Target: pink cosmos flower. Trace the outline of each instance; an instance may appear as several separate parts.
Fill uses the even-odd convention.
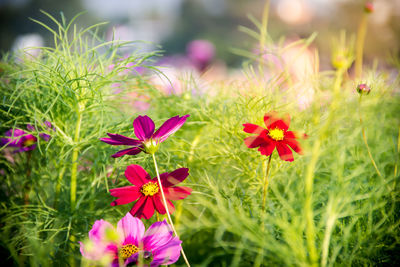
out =
[[[120,262],[125,266],[139,265],[139,260],[143,266],[148,266],[153,267],[161,265],[167,265],[175,263],[180,258],[181,242],[178,237],[174,237],[172,229],[166,221],[153,223],[145,232],[145,227],[141,220],[132,216],[129,212],[118,222],[116,230],[109,222],[102,220],[97,220],[89,232],[89,242],[84,243],[80,242],[80,249],[82,256],[88,259],[104,263],[104,259],[109,259],[108,266],[118,267]]]
[[[112,189],[110,191],[111,195],[118,198],[110,204],[113,206],[126,204],[137,201],[129,212],[135,217],[148,219],[152,217],[155,211],[161,214],[165,214],[166,212],[163,202],[159,184],[158,185],[157,177],[151,179],[150,175],[139,165],[129,165],[125,171],[125,175],[129,182],[134,185]],[[169,212],[172,213],[175,209],[174,205],[171,202],[171,200],[177,200],[185,198],[192,193],[192,189],[187,187],[178,187],[174,186],[186,179],[189,174],[187,168],[180,168],[170,173],[161,173],[160,178],[163,190],[167,203]]]
[[[138,116],[133,122],[134,133],[138,139],[134,139],[117,134],[107,133],[110,138],[100,138],[100,140],[108,144],[113,145],[122,145],[131,146],[130,148],[119,151],[111,156],[115,158],[120,157],[126,154],[129,155],[134,155],[138,154],[143,151],[150,154],[154,154],[158,149],[159,144],[163,142],[171,135],[177,131],[185,122],[187,117],[191,115],[185,115],[181,117],[177,116],[173,117],[164,122],[159,129],[155,132],[155,125],[152,119],[147,116]]]

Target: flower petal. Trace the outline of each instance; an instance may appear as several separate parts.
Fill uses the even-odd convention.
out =
[[[120,157],[124,155],[134,155],[138,154],[143,151],[142,150],[141,147],[133,147],[131,148],[126,149],[122,150],[121,150],[111,156],[111,157],[116,158]]]
[[[290,162],[294,160],[292,151],[290,149],[286,144],[281,142],[277,142],[277,145],[276,145],[278,153],[281,159],[285,161],[290,161]]]
[[[159,247],[154,250],[153,251],[153,260],[150,266],[153,267],[153,266],[166,265],[172,264],[176,262],[179,259],[180,255],[181,245],[182,241],[177,237],[173,237],[168,243],[163,246]]]
[[[164,188],[164,193],[167,199],[170,200],[177,200],[184,199],[191,194],[192,190],[191,188],[187,187],[167,187],[169,188]]]
[[[143,239],[143,245],[145,250],[148,251],[152,251],[158,248],[159,247],[166,245],[173,237],[173,233],[172,229],[165,219],[161,222],[156,222],[151,225],[145,233]]]
[[[276,146],[276,142],[275,142],[271,140],[269,141],[264,143],[259,147],[258,152],[259,150],[261,154],[267,156],[271,155],[274,150]]]
[[[130,203],[135,201],[142,195],[139,191],[139,187],[133,186],[127,186],[125,187],[110,189],[110,192],[111,196],[119,198],[111,202],[111,206],[122,205]]]
[[[283,130],[286,131],[288,130],[290,123],[290,116],[287,114],[285,115],[283,119],[278,117],[276,112],[275,111],[271,111],[273,112],[267,113],[264,116],[264,120],[265,124],[268,129],[273,129],[278,128]]]
[[[273,111],[272,111],[268,113],[265,113],[264,118],[264,122],[267,128],[273,123],[278,120],[279,120],[277,112]]]
[[[138,140],[121,135],[117,134],[107,133],[107,135],[111,138],[100,138],[100,140],[106,143],[113,145],[122,145],[139,146],[142,142]]]
[[[152,137],[160,143],[164,141],[171,135],[181,128],[182,126],[186,121],[187,117],[191,116],[189,115],[185,115],[181,117],[177,116],[171,118],[164,122],[161,126],[155,133]]]
[[[19,149],[12,152],[12,153],[16,153],[29,151],[34,150],[37,146],[37,144],[33,144],[33,145],[27,147],[23,147]]]
[[[293,150],[299,154],[303,154],[300,145],[297,140],[293,139],[284,139],[283,142],[290,146]]]
[[[143,218],[148,219],[152,217],[154,213],[154,206],[152,198],[153,197],[143,196],[139,198],[139,199],[135,204],[130,211],[130,213],[134,216],[138,217],[139,219]]]
[[[278,128],[282,130],[287,131],[289,127],[289,125],[283,120],[279,119],[270,124],[267,128],[269,129],[273,129]]]
[[[151,138],[154,132],[155,126],[153,121],[146,115],[144,116],[138,116],[133,122],[134,131],[137,138],[142,141],[147,140]]]
[[[138,247],[139,241],[140,243],[142,239],[145,231],[145,229],[144,225],[140,219],[133,217],[131,213],[128,212],[118,223],[117,226],[117,230],[118,234],[122,237],[122,244],[126,244],[130,243]]]
[[[254,136],[246,137],[244,140],[245,145],[249,148],[253,148],[257,147],[261,145],[266,142],[265,141],[264,138],[261,137],[257,135]]]
[[[153,199],[154,205],[157,212],[161,214],[166,214],[166,212],[165,207],[163,202],[161,193],[159,193],[155,195],[154,194]],[[170,202],[166,194],[166,198],[168,209],[171,215],[175,210],[175,208],[171,201]]]
[[[189,174],[189,169],[187,168],[179,168],[170,173],[164,173],[160,175],[160,179],[162,184],[164,188],[167,187],[175,185],[181,182],[186,179]]]
[[[92,227],[92,228],[89,232],[89,239],[94,242],[96,243],[100,242],[104,242],[106,239],[106,233],[107,229],[114,229],[114,227],[108,222],[102,219],[100,220],[96,220]]]
[[[243,131],[247,133],[253,133],[258,135],[262,133],[264,131],[266,131],[266,129],[264,129],[264,128],[254,124],[248,123],[244,124],[243,123],[244,128]]]
[[[125,176],[128,180],[130,182],[134,185],[139,186],[140,186],[150,181],[151,179],[150,175],[139,165],[135,165],[134,164],[127,166],[127,167],[125,171]]]

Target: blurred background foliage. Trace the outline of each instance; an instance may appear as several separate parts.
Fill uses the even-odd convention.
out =
[[[225,48],[235,47],[252,46],[247,36],[238,30],[239,25],[255,28],[248,19],[249,13],[260,20],[265,0],[151,0],[147,1],[129,0],[71,0],[67,2],[59,0],[0,0],[0,51],[4,52],[20,47],[25,43],[32,42],[38,46],[51,44],[51,35],[40,26],[30,21],[29,17],[48,23],[48,19],[40,12],[40,8],[58,18],[61,11],[68,20],[84,9],[88,14],[79,22],[83,27],[102,21],[108,21],[109,25],[102,30],[107,39],[111,39],[115,27],[115,38],[128,41],[141,40],[163,45],[166,55],[185,53],[186,45],[194,39],[206,39],[216,46],[216,57],[224,62],[230,67],[239,65],[242,59]],[[272,0],[269,22],[269,34],[273,37],[285,35],[289,40],[307,37],[314,32],[319,32],[314,44],[319,48],[322,70],[329,67],[330,36],[341,29],[356,32],[363,9],[364,0]],[[399,55],[400,31],[400,0],[374,0],[375,12],[370,16],[365,51],[367,64],[376,58],[385,60],[389,53]]]

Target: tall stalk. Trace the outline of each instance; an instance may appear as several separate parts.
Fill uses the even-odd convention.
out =
[[[361,127],[362,135],[365,146],[366,146],[369,157],[378,175],[378,176],[382,178],[382,176],[378,168],[370,150],[370,148],[368,144],[364,127],[361,112],[361,107],[362,95],[361,93],[359,98],[358,105],[358,110],[360,123]]]
[[[270,156],[269,156],[267,165],[266,170],[264,181],[263,191],[262,206],[262,210],[264,213],[265,209],[265,205],[267,193],[269,182],[268,177],[270,169],[270,165],[272,157],[272,152]]]
[[[176,237],[179,237],[177,233],[170,215],[170,213],[168,208],[166,199],[164,194],[162,185],[160,177],[156,160],[154,152],[153,154],[152,152],[152,156],[156,172],[159,185],[163,201],[164,206],[166,211],[167,216],[172,229]],[[182,245],[181,248],[181,253],[184,260],[187,266],[190,267],[190,265],[187,258],[185,254]]]
[[[71,171],[70,192],[70,205],[71,211],[75,211],[76,201],[76,197],[77,177],[78,157],[79,155],[79,146],[76,145],[80,142],[79,141],[81,124],[82,118],[82,114],[80,110],[79,109],[77,122],[75,130],[74,142],[75,146],[72,153],[72,166]]]

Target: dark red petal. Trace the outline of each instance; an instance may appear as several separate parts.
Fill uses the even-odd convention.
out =
[[[134,164],[127,166],[127,167],[125,171],[125,176],[128,180],[130,182],[134,185],[139,186],[149,182],[151,178],[149,174],[139,165],[135,165]]]
[[[282,130],[287,131],[289,127],[284,121],[279,119],[272,123],[271,122],[270,126],[267,128],[272,130],[273,129],[278,128]]]
[[[278,120],[279,120],[277,113],[274,111],[272,111],[268,113],[265,113],[264,118],[264,122],[267,128],[274,122]]]
[[[294,160],[292,151],[290,149],[287,145],[281,142],[277,142],[277,150],[279,155],[282,160],[287,161],[292,161]]]
[[[154,214],[155,209],[154,204],[152,198],[153,197],[148,197],[145,203],[142,207],[143,207],[143,214],[145,219],[150,219]]]
[[[153,200],[155,207],[156,211],[161,214],[165,214],[166,212],[164,207],[162,198],[161,194],[157,194],[153,196]]]
[[[271,155],[274,150],[276,146],[276,142],[271,140],[268,142],[266,142],[261,145],[258,150],[263,155],[267,156]]]
[[[169,173],[164,173],[164,175],[162,177],[160,174],[160,179],[163,186],[164,187],[169,187],[177,184],[185,180],[189,174],[189,169],[187,168],[179,168],[168,174]]]
[[[134,155],[138,154],[142,151],[140,147],[132,147],[134,148],[130,148],[119,151],[111,156],[111,157],[115,158],[120,157],[127,154],[130,155]]]
[[[264,128],[254,124],[249,123],[245,123],[244,125],[243,123],[244,128],[243,131],[247,133],[253,133],[258,135],[262,133],[264,131],[266,131],[266,129],[264,129]]]
[[[160,143],[164,141],[171,135],[181,128],[186,121],[187,117],[191,116],[189,115],[185,115],[181,117],[177,116],[176,116],[169,119],[163,123],[153,136],[153,140],[154,139],[158,140]]]
[[[138,187],[132,186],[128,186],[119,188],[111,189],[110,188],[110,192],[111,196],[119,198],[119,199],[114,200],[111,204],[112,206],[119,205],[127,204],[135,201],[142,195],[140,192]]]
[[[161,214],[165,214],[166,212],[162,198],[161,192],[160,192],[153,196],[153,198],[154,204],[156,208],[157,211]],[[167,196],[166,197],[168,209],[171,215],[175,210],[175,208],[173,204],[169,200]]]
[[[192,191],[192,189],[188,187],[167,187],[169,188],[164,188],[164,194],[165,194],[167,199],[172,200],[178,200],[183,199],[190,195]]]
[[[143,211],[143,207],[148,198],[149,197],[143,196],[141,197],[140,197],[138,201],[135,203],[130,211],[131,215],[140,219],[144,217]],[[150,201],[152,200],[150,199],[149,199]]]
[[[154,123],[151,118],[145,115],[146,116],[138,116],[133,122],[134,131],[137,138],[142,141],[147,140],[151,138],[154,132],[155,127]]]
[[[265,141],[263,137],[262,139],[261,137],[257,135],[255,136],[251,136],[244,139],[244,141],[245,145],[249,148],[253,148],[257,147],[261,145],[266,142]]]
[[[299,154],[302,154],[302,150],[299,143],[294,139],[290,139],[292,138],[288,139],[284,139],[283,142],[290,146],[293,150]]]
[[[100,140],[109,144],[114,145],[124,145],[137,146],[141,144],[141,141],[131,138],[121,135],[117,134],[107,133],[107,135],[111,138],[100,138]]]
[[[285,134],[285,139],[296,139],[298,138],[298,134],[296,132],[292,131],[286,131]]]

